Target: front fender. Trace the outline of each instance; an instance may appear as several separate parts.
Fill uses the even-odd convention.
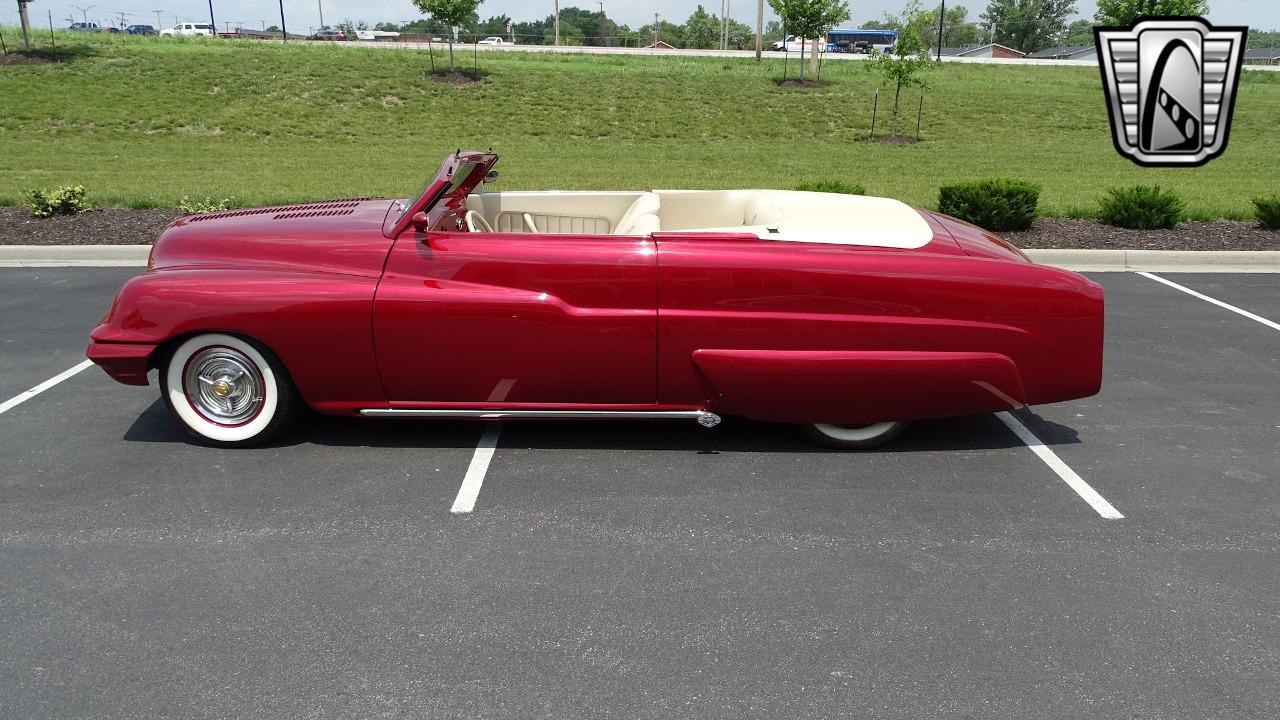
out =
[[[376,278],[326,273],[267,270],[176,269],[149,273],[132,279],[123,286],[104,321],[91,333],[89,357],[122,382],[138,379],[137,362],[145,362],[141,375],[145,384],[145,367],[156,367],[163,359],[155,349],[174,339],[202,332],[227,332],[251,337],[267,345],[283,362],[304,400],[319,411],[341,412],[386,405],[372,345],[371,320]],[[133,367],[121,370],[121,357],[132,359]],[[136,346],[133,351],[111,346]],[[117,372],[107,362],[115,359]],[[143,354],[137,347],[152,348]]]

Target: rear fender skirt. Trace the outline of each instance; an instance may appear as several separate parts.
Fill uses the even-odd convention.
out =
[[[866,351],[798,351],[705,349],[694,351],[692,360],[715,391],[715,410],[773,422],[857,424],[977,414],[1019,408],[1026,403],[1019,371],[1011,359],[1001,354],[974,352]]]

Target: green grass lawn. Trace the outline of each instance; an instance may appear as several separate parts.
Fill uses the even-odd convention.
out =
[[[485,82],[464,88],[430,82],[426,53],[397,50],[67,34],[58,45],[79,44],[80,53],[65,63],[0,67],[0,203],[13,204],[31,187],[84,184],[94,205],[175,206],[182,195],[234,197],[237,206],[368,194],[402,196],[414,192],[446,153],[460,147],[498,151],[503,189],[792,187],[802,181],[841,177],[862,184],[871,192],[930,207],[941,183],[986,177],[1017,176],[1043,185],[1042,208],[1050,215],[1088,214],[1105,187],[1154,182],[1177,189],[1197,217],[1244,217],[1251,212],[1250,198],[1280,191],[1280,73],[1244,73],[1227,153],[1203,168],[1146,170],[1120,158],[1112,147],[1098,72],[1090,68],[945,65],[932,74],[933,88],[925,98],[923,141],[913,147],[865,142],[878,79],[853,62],[829,62],[823,69],[824,88],[801,90],[777,87],[782,63],[733,59],[480,53]],[[914,133],[917,90],[906,94],[902,126]],[[880,131],[887,129],[889,101],[881,92]]]

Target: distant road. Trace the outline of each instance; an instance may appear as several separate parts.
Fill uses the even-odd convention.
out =
[[[635,48],[587,46],[510,45],[497,46],[455,43],[455,53],[462,49],[470,52],[473,48],[486,52],[539,52],[596,55],[667,56],[713,57],[754,59],[754,50],[670,49]],[[943,56],[943,62],[1002,65],[1077,67],[1097,68],[1096,60],[1008,59],[984,58],[964,58]],[[367,42],[322,43],[375,48],[425,50],[431,47],[447,49],[447,43],[399,42]],[[852,53],[824,53],[825,59],[843,61],[862,61],[868,59],[869,55]],[[767,59],[782,59],[787,56],[792,60],[799,60],[799,54],[765,51],[762,56]],[[1245,70],[1280,71],[1280,66],[1258,66],[1244,65]]]

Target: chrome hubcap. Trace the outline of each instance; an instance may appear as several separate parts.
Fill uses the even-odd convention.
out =
[[[194,409],[204,417],[215,423],[229,425],[241,424],[254,418],[261,409],[264,401],[264,382],[255,364],[245,355],[231,348],[215,347],[198,351],[188,362],[183,376],[184,391]]]

